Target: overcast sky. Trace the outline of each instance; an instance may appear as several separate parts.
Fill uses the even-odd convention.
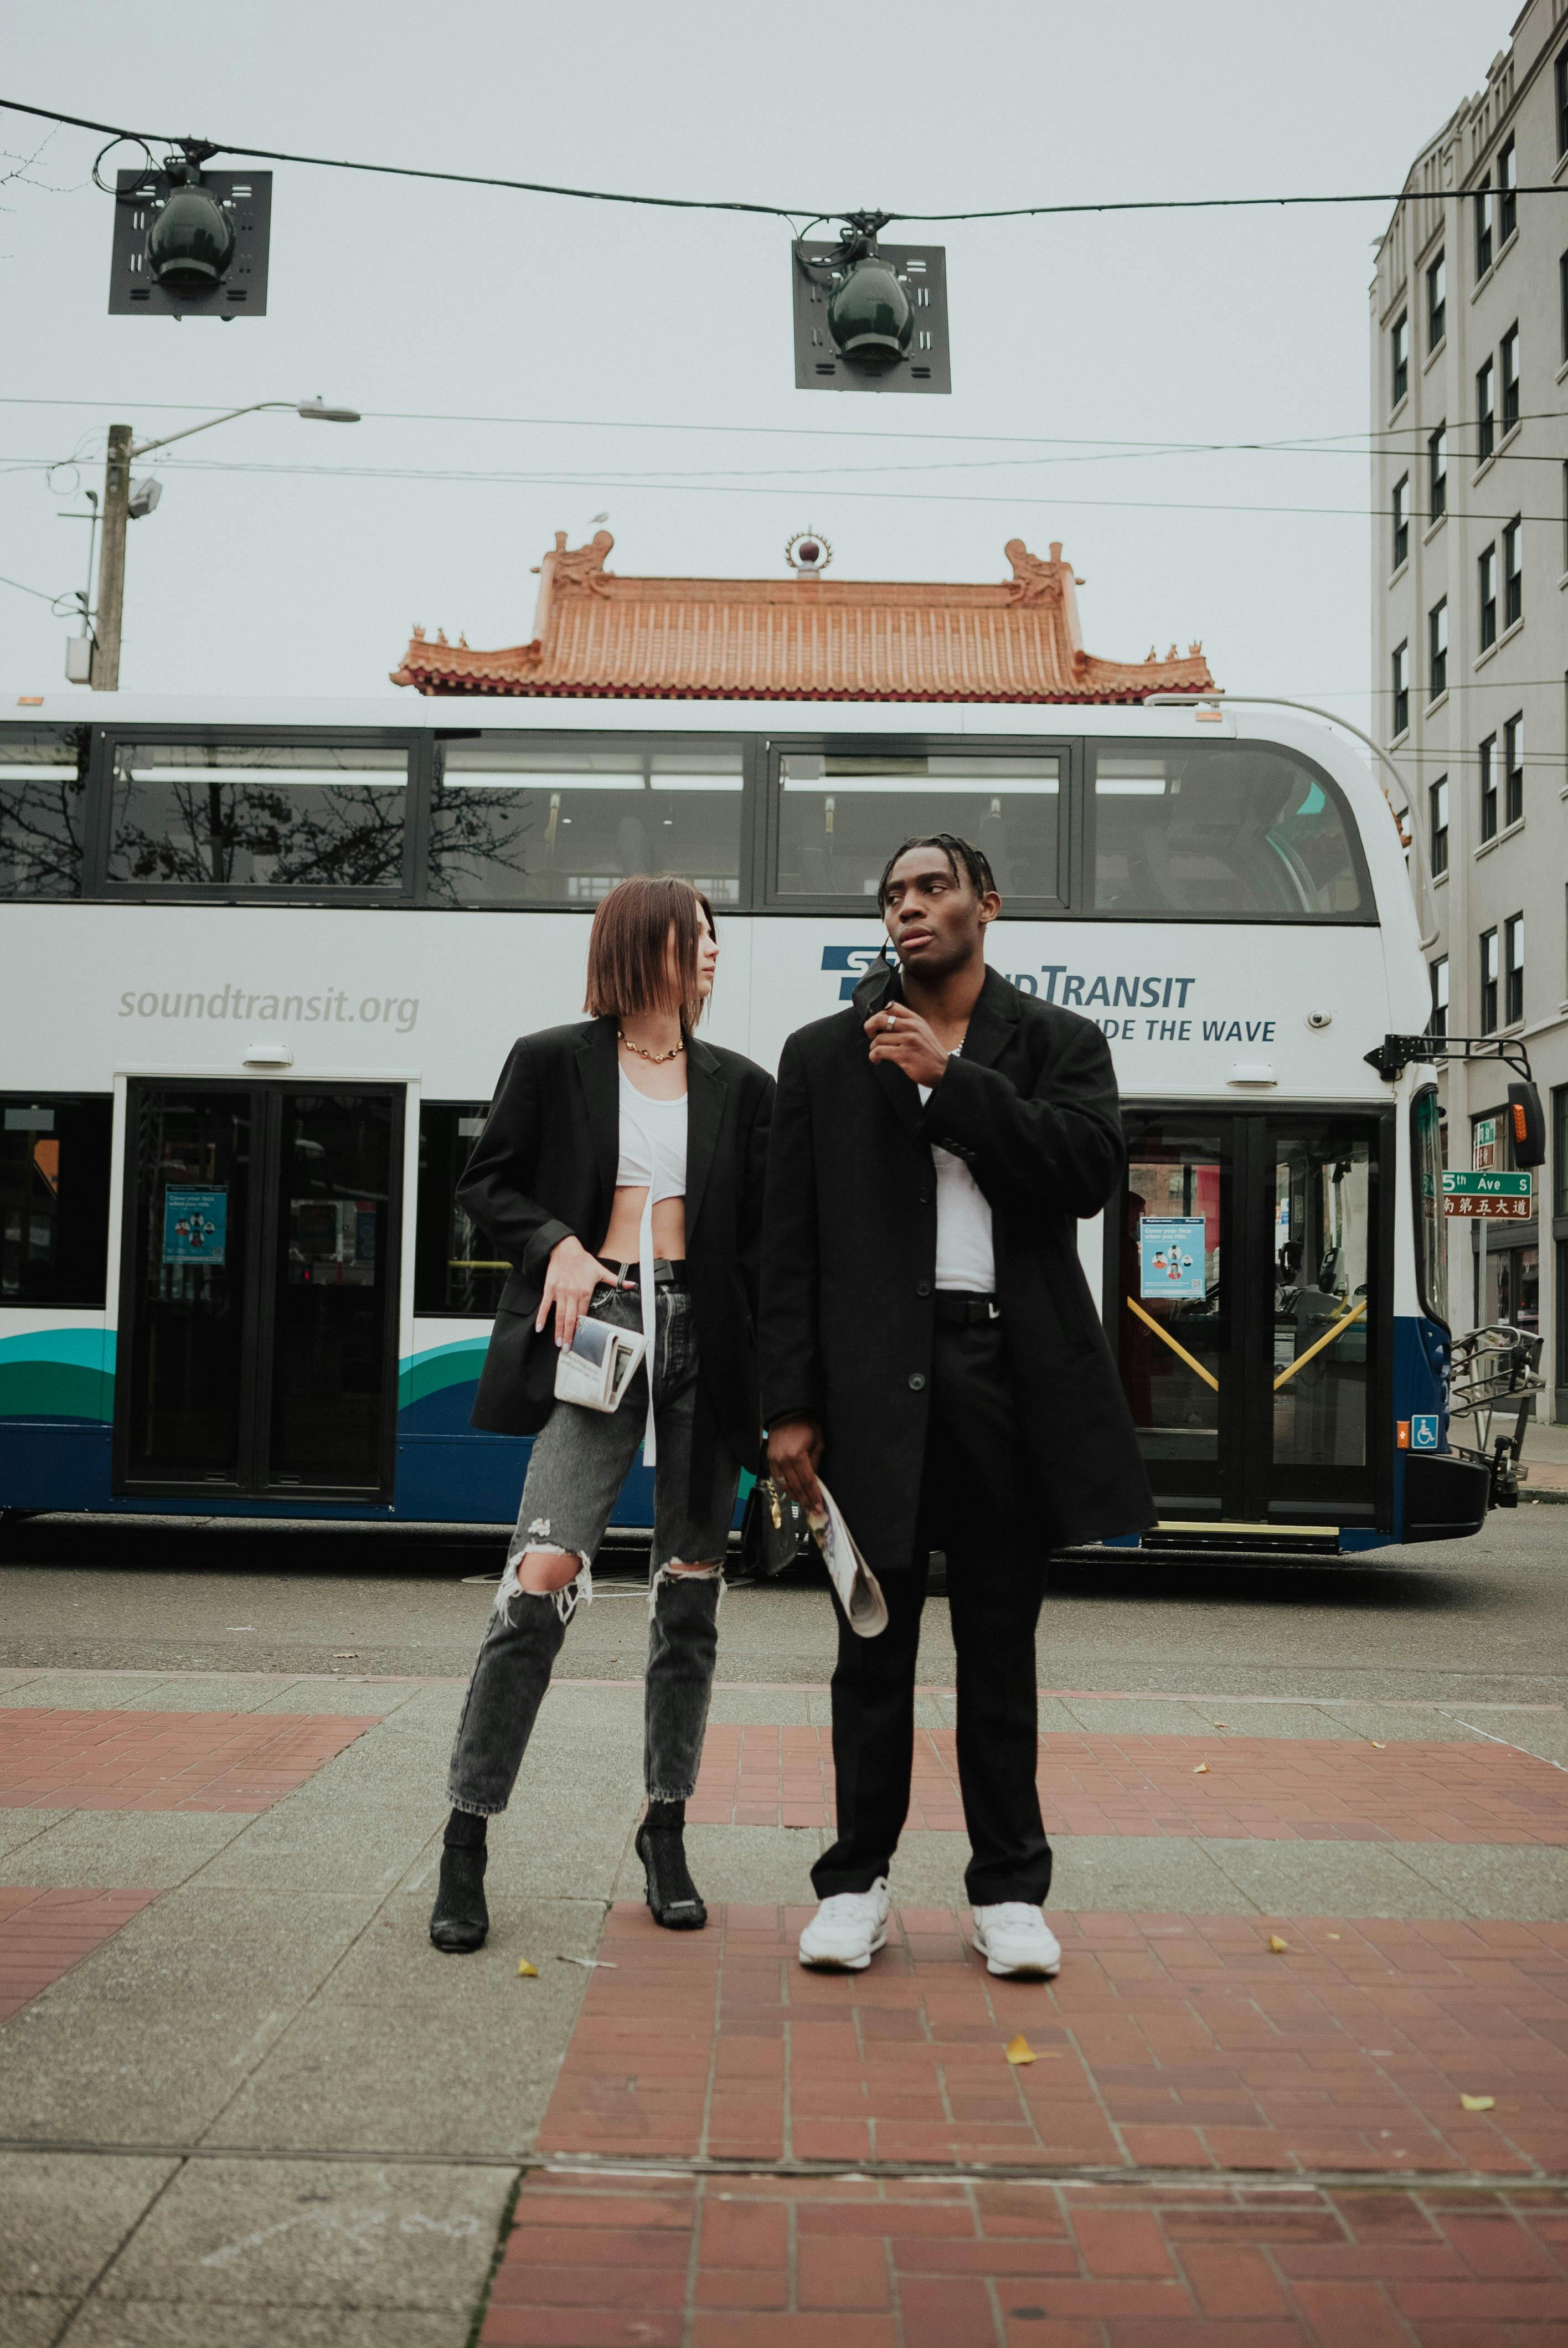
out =
[[[353,428],[264,415],[226,426],[159,459],[162,506],[130,529],[122,685],[128,690],[384,695],[414,622],[492,647],[530,637],[537,563],[559,527],[579,544],[607,510],[620,572],[778,576],[785,538],[805,526],[827,534],[837,577],[980,580],[1006,577],[1005,541],[1062,541],[1078,572],[1087,646],[1115,658],[1200,638],[1223,685],[1337,702],[1364,717],[1368,609],[1368,296],[1379,207],[907,227],[948,250],[954,395],[897,400],[793,388],[788,235],[783,221],[631,209],[276,165],[268,316],[226,324],[107,316],[112,206],[87,179],[98,139],[0,115],[0,144],[32,166],[0,189],[0,573],[48,592],[79,583],[87,544],[68,473],[46,480],[39,462],[76,455],[93,487],[110,419],[146,437],[247,401],[321,395],[366,412]],[[658,193],[936,212],[1040,201],[1390,189],[1506,43],[1518,0],[1192,0],[1088,7],[1055,0],[912,0],[876,13],[640,0],[475,0],[446,11],[397,0],[274,0],[243,12],[188,1],[63,0],[7,16],[7,93],[104,121],[303,151]],[[40,601],[2,586],[0,681],[21,691],[59,688],[67,625]],[[1132,453],[1117,443],[1275,441],[1308,436],[1324,452]]]

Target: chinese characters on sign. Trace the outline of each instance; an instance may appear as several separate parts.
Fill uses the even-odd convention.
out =
[[[1529,1172],[1503,1173],[1488,1170],[1445,1170],[1443,1177],[1444,1211],[1449,1216],[1526,1220],[1533,1214],[1532,1179]]]

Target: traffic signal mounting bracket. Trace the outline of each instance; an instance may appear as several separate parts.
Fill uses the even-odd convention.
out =
[[[846,264],[846,241],[795,241],[791,248],[796,388],[892,394],[951,393],[951,382],[945,248],[891,245],[866,237],[876,259],[889,266],[904,287],[914,311],[914,333],[907,354],[888,366],[860,366],[838,351],[828,326],[828,303]],[[881,215],[866,215],[865,221],[880,221]]]
[[[182,176],[174,170],[118,171],[108,314],[125,315],[252,317],[266,314],[272,172],[210,170],[202,165],[200,183],[231,214],[235,232],[234,254],[220,282],[209,292],[173,292],[159,284],[148,268],[148,239],[161,207]]]

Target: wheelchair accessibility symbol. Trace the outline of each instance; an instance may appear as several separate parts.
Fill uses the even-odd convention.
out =
[[[1413,1415],[1410,1423],[1410,1449],[1419,1451],[1435,1451],[1439,1448],[1440,1432],[1440,1418],[1438,1414]]]

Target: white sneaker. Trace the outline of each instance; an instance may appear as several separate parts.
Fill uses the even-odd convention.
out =
[[[803,1966],[851,1971],[866,1969],[874,1953],[885,1947],[891,1897],[886,1878],[880,1878],[867,1892],[832,1895],[822,1901],[816,1914],[801,1934],[798,1956]]]
[[[988,1970],[992,1975],[1055,1978],[1061,1963],[1061,1950],[1038,1906],[1021,1902],[1007,1902],[974,1908],[973,1946],[988,1959]]]

